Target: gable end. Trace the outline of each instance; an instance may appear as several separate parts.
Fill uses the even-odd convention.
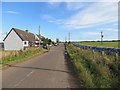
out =
[[[22,41],[24,41],[20,36],[15,30],[13,27],[3,40],[4,42],[5,40],[11,32],[13,29],[18,36],[19,36]]]

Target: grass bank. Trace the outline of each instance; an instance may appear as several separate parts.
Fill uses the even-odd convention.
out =
[[[120,65],[119,58],[118,54],[111,54],[103,53],[99,52],[86,49],[84,49],[74,46],[72,44],[68,45],[66,46],[68,47],[66,47],[71,59],[71,62],[73,62],[73,64],[78,75],[81,81],[82,80],[84,84],[87,88],[117,88],[119,87],[120,89],[120,76],[119,78],[120,74]]]
[[[120,45],[119,47],[120,43],[120,42],[102,42],[102,45],[101,42],[75,42],[82,45],[85,45],[95,46],[104,47],[111,47],[120,48]]]
[[[43,53],[49,51],[47,49],[37,48],[30,48],[30,49],[22,51],[23,50],[17,51],[3,51],[2,54],[2,61],[1,59],[2,68],[5,67],[7,67],[8,64],[13,64],[24,60],[35,55]]]

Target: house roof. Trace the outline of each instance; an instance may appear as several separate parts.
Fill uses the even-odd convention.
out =
[[[18,36],[23,40],[21,41],[36,41],[35,38],[34,34],[26,31],[21,30],[16,28],[12,28],[11,30],[4,39],[3,42],[5,40],[12,30],[14,30]]]
[[[36,34],[39,38],[44,38],[44,36]]]

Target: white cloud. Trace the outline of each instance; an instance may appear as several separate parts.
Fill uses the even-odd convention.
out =
[[[53,17],[49,15],[45,14],[46,15],[42,15],[42,18],[47,19],[52,19]]]
[[[42,15],[42,18],[46,19],[47,20],[49,21],[47,22],[58,24],[64,24],[64,20],[60,19],[56,19],[55,17],[45,14],[46,15]]]
[[[58,19],[54,20],[56,19],[52,20],[48,20],[48,22],[58,24],[64,24],[63,20]]]
[[[5,11],[5,13],[17,14],[19,13],[15,11]]]
[[[106,28],[107,29],[102,29],[100,30],[112,31],[118,31],[118,29]]]
[[[114,25],[118,25],[118,23],[114,23],[116,24],[112,24]]]
[[[59,7],[61,3],[62,2],[58,2],[50,1],[52,2],[47,2],[48,4],[49,9],[50,8],[54,8],[52,9]]]
[[[70,30],[80,29],[92,27],[95,27],[97,25],[86,25],[88,26],[84,25],[65,25],[62,27],[67,28]]]
[[[2,34],[2,31],[0,29],[0,34]]]
[[[77,10],[84,7],[83,3],[81,2],[67,2],[66,5],[67,9],[70,10]]]
[[[80,37],[79,39],[84,41],[87,40],[87,41],[90,40],[96,40],[92,37],[88,37],[87,36],[83,37]]]
[[[2,2],[118,2],[120,0],[2,0]]]
[[[100,32],[87,32],[84,34],[89,35],[100,35]]]
[[[110,3],[106,2],[108,3],[96,3],[94,4],[90,7],[82,11],[80,11],[76,14],[68,19],[65,24],[67,24],[67,26],[70,25],[76,26],[81,25],[86,25],[86,27],[92,25],[97,25],[102,24],[100,25],[113,22],[117,22],[117,3]]]
[[[49,22],[59,24],[63,24],[62,28],[63,27],[67,28],[66,27],[70,29],[78,29],[85,28],[94,27],[98,25],[102,25],[110,23],[115,23],[119,20],[117,19],[118,11],[118,3],[114,2],[100,2],[94,3],[87,8],[86,9],[86,5],[83,3],[84,4],[80,3],[79,3],[75,5],[75,3],[71,3],[67,2],[67,4],[66,4],[68,9],[73,10],[80,9],[78,8],[82,8],[84,9],[77,11],[79,12],[73,15],[74,16],[68,17],[69,18],[62,20],[63,19],[59,20],[61,19],[55,19],[55,18],[51,20],[49,20]]]

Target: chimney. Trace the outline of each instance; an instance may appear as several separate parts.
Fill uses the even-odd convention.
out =
[[[27,32],[28,34],[28,30],[24,30]]]

